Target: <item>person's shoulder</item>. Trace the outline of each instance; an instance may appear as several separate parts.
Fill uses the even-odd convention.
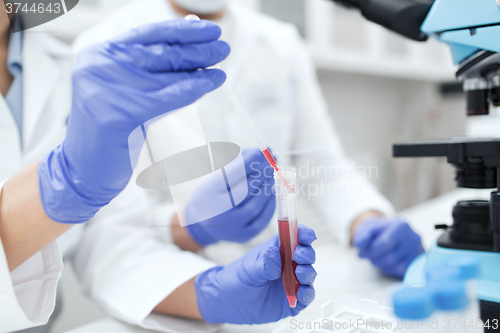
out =
[[[38,27],[34,27],[36,28],[29,29],[22,32],[24,34],[23,38],[26,43],[30,44],[30,46],[39,48],[44,50],[52,56],[60,59],[67,58],[71,58],[72,54],[70,46],[50,34],[42,28]]]
[[[253,37],[260,42],[271,45],[282,53],[296,52],[297,47],[302,47],[302,39],[296,26],[290,23],[284,22],[269,15],[264,14],[238,2],[235,1],[231,3],[230,11],[231,10],[236,20],[238,20],[244,30],[252,34]]]

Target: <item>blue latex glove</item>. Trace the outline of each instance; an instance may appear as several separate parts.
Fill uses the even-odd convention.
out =
[[[128,146],[128,137],[133,130],[145,122],[164,113],[189,105],[208,92],[219,87],[225,81],[225,73],[216,69],[202,69],[222,61],[229,53],[229,46],[218,39],[222,30],[216,25],[207,21],[193,21],[177,20],[148,25],[135,29],[115,40],[88,48],[79,55],[73,77],[73,98],[66,137],[63,143],[40,161],[38,172],[41,201],[48,216],[56,221],[64,223],[78,223],[87,221],[102,207],[107,204],[123,190],[131,178],[132,170]]]
[[[372,263],[386,274],[399,278],[403,278],[407,268],[412,261],[418,256],[424,252],[420,236],[412,230],[409,224],[400,219],[395,219],[373,218],[360,224],[356,229],[353,241],[354,245],[358,248],[360,257],[370,259]]]
[[[197,216],[197,207],[203,207],[203,202],[206,197],[206,189],[210,184],[201,187],[195,194],[186,207],[185,219],[188,224],[187,230],[193,240],[203,247],[223,240],[241,243],[247,242],[261,232],[268,224],[274,213],[276,201],[272,188],[274,184],[273,169],[266,160],[260,149],[242,151],[247,177],[235,186],[248,186],[248,195],[243,201],[231,209],[219,215],[201,222],[189,224],[200,220]],[[224,191],[219,194],[225,198],[228,191]],[[226,172],[232,172],[226,168]]]
[[[299,264],[296,269],[296,274],[301,285],[298,290],[296,308],[290,308],[282,283],[281,274],[281,262],[278,235],[275,236],[268,241],[254,248],[241,258],[224,267],[215,267],[197,276],[195,280],[195,286],[199,311],[206,321],[212,323],[255,324],[272,322],[297,314],[313,301],[315,292],[312,286],[317,274],[312,265],[315,261],[315,253],[311,245],[316,238],[315,231],[299,224],[299,243],[294,254],[294,261]]]

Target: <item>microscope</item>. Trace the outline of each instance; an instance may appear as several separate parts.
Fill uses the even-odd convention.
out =
[[[425,276],[422,271],[428,266],[440,265],[446,256],[473,256],[481,262],[481,273],[478,283],[478,295],[481,306],[481,319],[485,322],[500,318],[500,139],[459,137],[440,141],[400,143],[393,145],[393,157],[445,157],[456,169],[456,182],[458,187],[478,189],[494,189],[491,193],[490,201],[482,200],[459,201],[453,208],[453,226],[439,225],[435,227],[445,230],[429,251],[410,265],[405,276],[405,282],[414,283]],[[489,115],[489,105],[500,106],[500,46],[500,0],[332,0],[342,5],[360,10],[365,18],[390,30],[413,40],[423,42],[432,37],[449,44],[454,62],[458,67],[455,78],[462,82],[467,102],[467,116]]]

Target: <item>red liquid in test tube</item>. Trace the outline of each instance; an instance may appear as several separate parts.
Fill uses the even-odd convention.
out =
[[[295,308],[297,304],[297,293],[300,283],[297,278],[295,272],[297,265],[297,263],[293,261],[293,256],[295,247],[298,243],[298,236],[297,232],[293,237],[296,239],[291,239],[290,226],[291,228],[290,222],[286,219],[278,220],[279,228],[280,251],[282,264],[282,281],[287,299],[291,308]]]
[[[297,304],[297,292],[300,285],[295,273],[297,263],[293,261],[293,255],[298,244],[297,205],[297,199],[295,191],[295,186],[297,183],[296,170],[292,167],[286,167],[274,172],[274,177],[276,185],[276,211],[279,231],[280,253],[282,265],[282,281],[285,293],[289,304],[291,308],[295,308]]]

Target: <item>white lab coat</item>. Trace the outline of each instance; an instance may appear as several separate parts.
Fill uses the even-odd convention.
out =
[[[316,77],[314,66],[295,28],[260,14],[240,4],[230,3],[227,18],[220,22],[223,28],[223,38],[231,44],[232,54],[220,66],[227,74],[229,83],[247,110],[264,139],[277,155],[281,165],[293,164],[299,168],[313,162],[346,170],[353,166],[345,156],[330,117]],[[153,192],[138,189],[135,184],[129,184],[128,189],[114,201],[123,201],[121,208],[134,210],[132,214],[101,216],[99,223],[92,223],[88,228],[83,242],[74,259],[74,265],[83,283],[85,291],[102,307],[118,319],[145,327],[150,318],[149,312],[177,286],[214,264],[198,256],[178,250],[172,243],[169,225],[175,210],[171,202],[155,198],[142,202],[147,197],[139,193]],[[392,207],[367,180],[348,173],[346,177],[333,177],[326,180],[332,186],[349,186],[358,190],[354,193],[313,196],[310,201],[342,243],[348,244],[350,223],[361,213],[371,210],[377,210],[387,215],[393,215]],[[113,37],[130,29],[144,24],[180,18],[165,0],[138,0],[119,9],[103,22],[79,37],[73,46],[78,50]],[[217,96],[209,94],[196,104],[209,141],[226,141],[238,143],[242,148],[256,147],[234,110],[226,108]],[[207,255],[225,263],[244,253],[250,246],[267,238],[276,232],[276,223],[270,223],[269,228],[246,246],[224,243],[206,249]],[[289,152],[305,150],[320,153],[311,155],[294,155]],[[165,266],[177,265],[181,260],[184,264],[168,272]],[[171,327],[162,327],[160,321],[155,328],[170,332]],[[306,184],[313,184],[318,179],[299,179]]]
[[[70,107],[71,100],[70,77],[73,61],[71,49],[36,28],[24,32],[23,57],[24,106],[23,111],[23,149],[21,149],[18,129],[4,98],[0,95],[0,190],[6,180],[17,172],[41,158],[63,140],[66,129],[66,121]],[[27,261],[10,273],[2,247],[0,242],[0,332],[8,332],[45,324],[54,310],[57,283],[63,267],[60,249],[57,242],[53,242],[40,251]],[[68,251],[78,237],[79,228],[75,228],[63,241],[64,252]]]

